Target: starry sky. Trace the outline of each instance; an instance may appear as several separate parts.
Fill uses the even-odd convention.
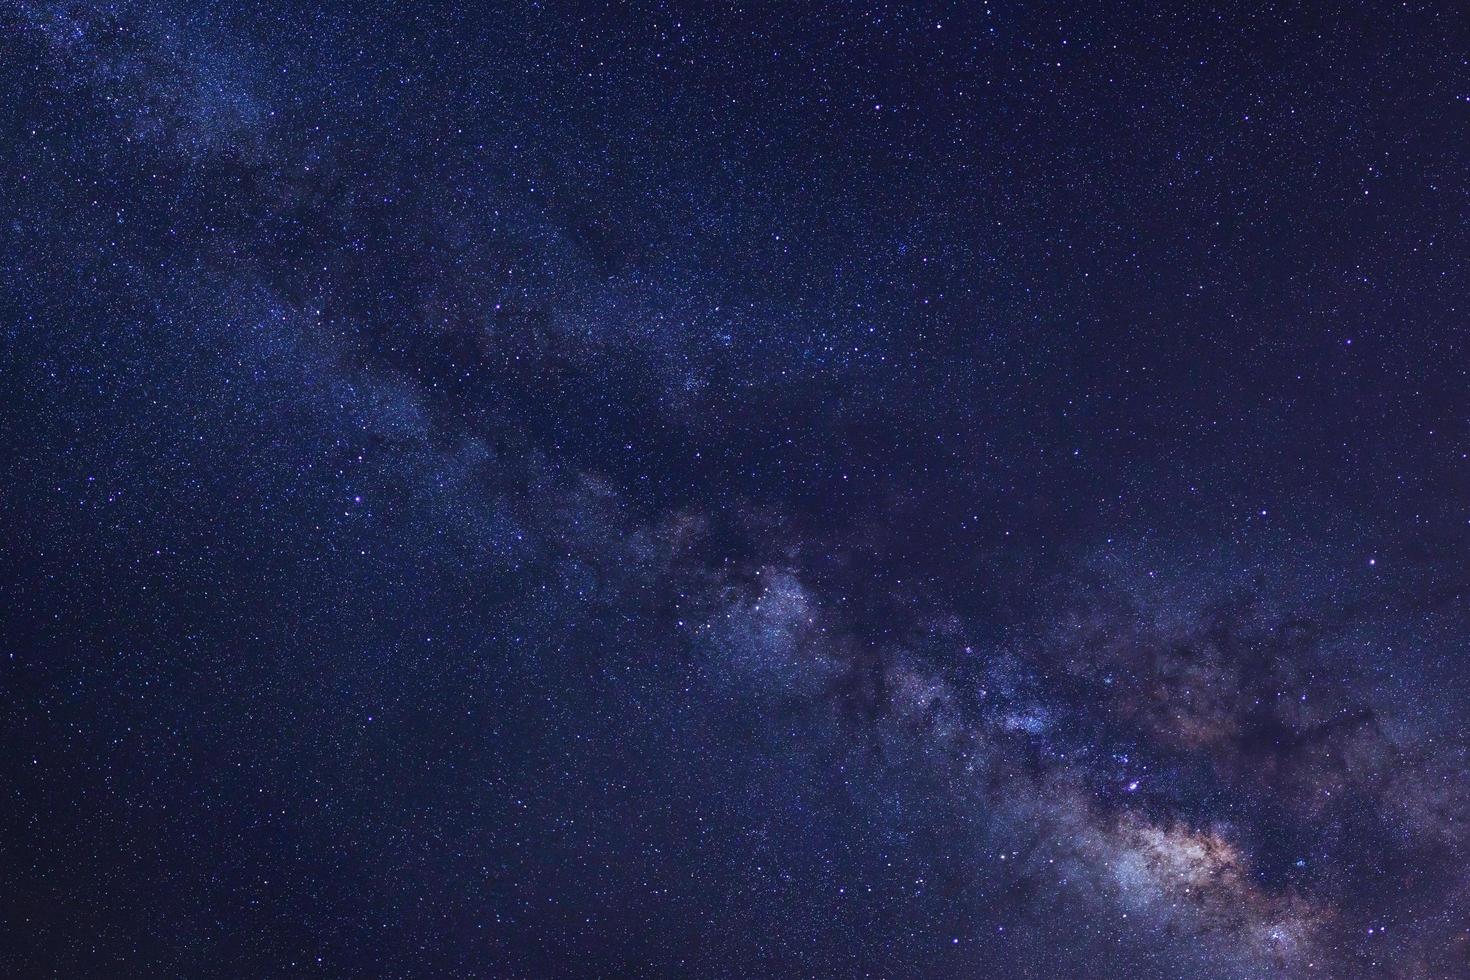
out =
[[[0,794],[0,975],[19,977],[808,977],[1445,978],[1470,976],[1470,60],[1470,20],[1460,4],[664,2],[361,3],[0,1]]]

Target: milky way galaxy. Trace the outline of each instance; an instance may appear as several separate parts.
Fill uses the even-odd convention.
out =
[[[1470,978],[1470,197],[1468,21],[1454,5],[674,3],[296,4],[0,0],[4,442],[0,522],[5,609],[0,712],[7,747],[0,824],[0,975],[53,976]]]

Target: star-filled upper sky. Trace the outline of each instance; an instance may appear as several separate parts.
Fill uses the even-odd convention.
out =
[[[0,636],[0,974],[18,977],[812,977],[1441,978],[1470,976],[1470,21],[1460,4],[659,2],[359,3],[7,0],[0,7]]]

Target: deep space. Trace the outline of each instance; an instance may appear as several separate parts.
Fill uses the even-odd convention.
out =
[[[1470,9],[1460,3],[1032,2],[399,2],[0,0],[0,977],[1470,978]]]

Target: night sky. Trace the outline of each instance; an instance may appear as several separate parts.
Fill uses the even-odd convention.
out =
[[[582,3],[2,0],[0,25],[0,975],[7,977],[521,977],[1470,978],[1470,14],[1458,3]]]

